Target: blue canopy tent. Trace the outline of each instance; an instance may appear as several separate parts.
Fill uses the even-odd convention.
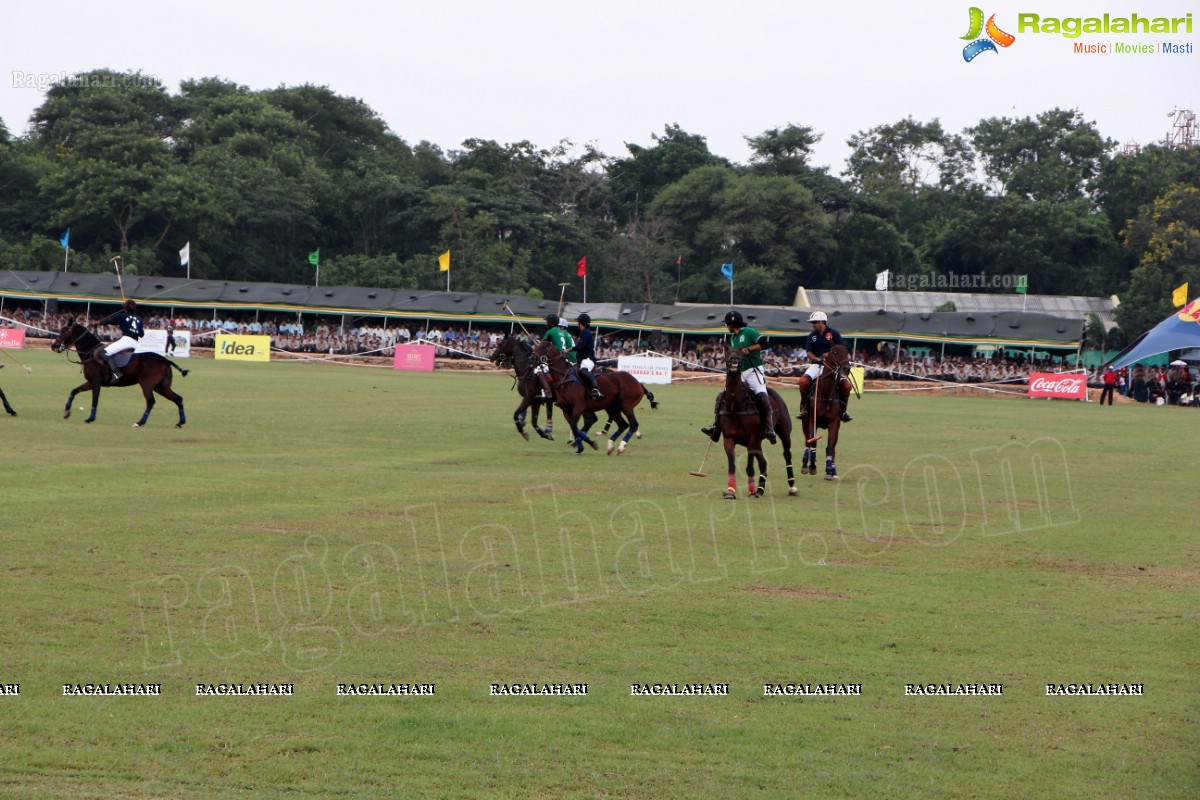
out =
[[[1171,315],[1108,361],[1104,366],[1119,369],[1143,359],[1171,351],[1200,347],[1200,299],[1191,302]]]

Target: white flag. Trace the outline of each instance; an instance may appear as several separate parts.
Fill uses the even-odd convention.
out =
[[[875,282],[875,291],[887,291],[890,278],[890,270],[886,270],[877,274]]]
[[[178,252],[181,260],[181,265],[188,265],[190,262],[190,241]]]

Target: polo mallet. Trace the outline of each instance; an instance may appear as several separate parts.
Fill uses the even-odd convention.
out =
[[[4,349],[0,349],[0,354],[2,354],[13,361],[24,369],[28,373],[32,373],[32,369],[28,366],[24,364],[14,356],[11,355],[8,351]]]
[[[508,304],[507,298],[504,298],[503,307],[510,315],[512,315],[527,337],[536,340],[537,338],[532,335],[525,327],[517,315],[511,309]]]
[[[703,471],[703,468],[710,450],[713,443],[712,439],[710,438],[701,462],[700,466],[697,471],[692,471],[690,475],[698,477],[707,477],[707,473]]]
[[[557,309],[556,316],[561,317],[565,296],[565,288],[571,285],[568,281],[567,283],[560,283],[560,300]]]
[[[123,300],[125,299],[125,295],[123,285],[123,280],[120,271],[120,264],[121,256],[116,254],[110,261],[114,266],[118,282],[121,295]]]

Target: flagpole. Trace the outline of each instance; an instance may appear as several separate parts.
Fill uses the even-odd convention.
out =
[[[583,278],[583,297],[582,301],[585,305],[587,302],[587,276],[585,271]]]
[[[64,248],[64,273],[68,271],[69,253],[69,246]]]

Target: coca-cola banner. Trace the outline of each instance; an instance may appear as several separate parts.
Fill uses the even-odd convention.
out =
[[[1087,392],[1086,375],[1082,373],[1031,373],[1027,394],[1031,397],[1045,397],[1065,399],[1087,400]]]

